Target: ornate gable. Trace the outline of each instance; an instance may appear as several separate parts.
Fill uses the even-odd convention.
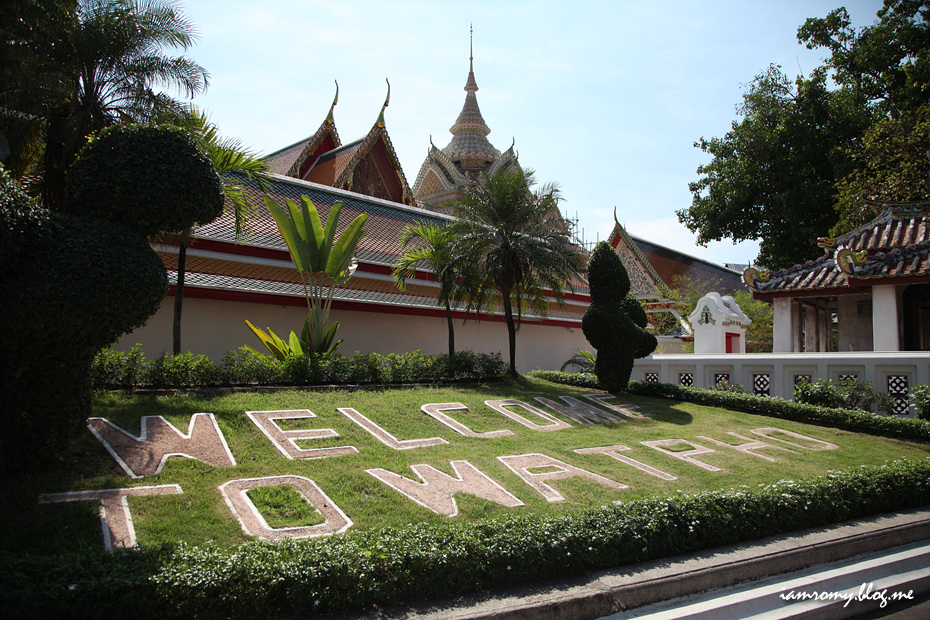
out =
[[[625,266],[631,282],[631,294],[641,300],[667,300],[669,296],[667,287],[639,248],[623,227],[617,222],[615,217],[615,226],[611,236],[611,244],[617,252]]]
[[[335,96],[328,115],[314,134],[308,138],[268,156],[266,160],[272,172],[292,177],[305,179],[308,171],[313,167],[321,156],[340,147],[342,143],[334,122],[334,108],[338,101],[338,82]]]
[[[411,206],[416,204],[385,126],[384,113],[390,99],[390,88],[378,119],[366,136],[343,146],[334,122],[334,108],[338,101],[338,82],[336,95],[326,118],[313,136],[275,153],[266,158],[272,172],[300,179],[343,189]]]
[[[756,296],[776,296],[780,294],[812,294],[817,291],[847,291],[857,287],[875,284],[877,280],[891,280],[895,282],[930,282],[930,202],[883,204],[881,213],[869,223],[835,238],[821,238],[818,244],[826,250],[824,256],[800,265],[774,272],[750,267],[743,272],[744,281],[753,291]]]

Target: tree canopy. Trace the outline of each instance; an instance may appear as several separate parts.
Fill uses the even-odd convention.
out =
[[[582,266],[580,252],[569,238],[558,208],[558,188],[549,184],[537,188],[533,171],[516,168],[499,171],[492,176],[485,175],[475,187],[469,189],[464,199],[455,205],[461,219],[456,224],[456,242],[453,251],[459,260],[474,267],[483,276],[484,290],[493,289],[500,294],[509,336],[510,371],[515,374],[516,331],[524,309],[530,307],[541,316],[548,315],[550,294],[561,303],[565,291],[577,277]]]
[[[713,158],[697,170],[700,179],[688,185],[693,195],[691,207],[678,211],[679,220],[698,235],[699,244],[721,239],[761,241],[758,262],[770,268],[784,268],[817,257],[816,238],[856,227],[874,215],[861,196],[893,201],[913,199],[927,187],[921,175],[927,156],[919,149],[926,131],[926,111],[921,111],[930,97],[930,8],[916,0],[886,0],[874,24],[855,31],[844,8],[832,11],[824,18],[809,18],[798,30],[798,40],[812,49],[825,47],[832,55],[808,77],[801,76],[792,82],[777,65],[772,66],[749,83],[731,129],[723,138],[701,139],[694,144]],[[899,149],[890,148],[886,140],[896,138]]]
[[[201,66],[182,56],[168,56],[163,50],[179,48],[185,51],[195,40],[194,28],[172,0],[13,0],[0,14],[0,31],[5,32],[0,49],[0,73],[4,76],[0,93],[0,131],[11,146],[7,165],[16,177],[29,182],[32,190],[41,190],[44,206],[57,211],[67,212],[64,184],[65,175],[90,134],[117,122],[151,123],[178,113],[182,105],[168,94],[176,90],[182,97],[192,97],[206,89],[208,74]]]

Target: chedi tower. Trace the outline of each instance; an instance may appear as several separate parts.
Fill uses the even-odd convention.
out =
[[[512,145],[508,150],[502,153],[491,144],[487,137],[491,131],[483,119],[478,104],[476,94],[478,87],[474,76],[472,46],[470,46],[469,71],[465,87],[466,95],[464,106],[449,131],[453,136],[448,145],[441,149],[432,144],[417,176],[413,189],[414,197],[420,207],[451,214],[453,209],[448,204],[462,199],[468,186],[477,182],[482,174],[492,175],[500,170],[519,165]]]

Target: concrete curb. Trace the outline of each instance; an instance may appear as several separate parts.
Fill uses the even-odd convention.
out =
[[[597,573],[574,579],[482,593],[449,601],[380,610],[376,613],[342,617],[418,620],[577,620],[594,619],[661,601],[704,592],[902,545],[930,538],[930,507],[878,516],[709,550],[690,555],[672,557]]]

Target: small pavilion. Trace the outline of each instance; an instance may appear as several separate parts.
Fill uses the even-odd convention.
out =
[[[879,215],[859,228],[834,238],[822,237],[818,244],[825,249],[823,257],[784,270],[772,272],[751,267],[743,271],[743,278],[757,299],[771,300],[774,305],[774,352],[921,351],[930,349],[930,235],[928,229],[930,202],[872,203]]]

